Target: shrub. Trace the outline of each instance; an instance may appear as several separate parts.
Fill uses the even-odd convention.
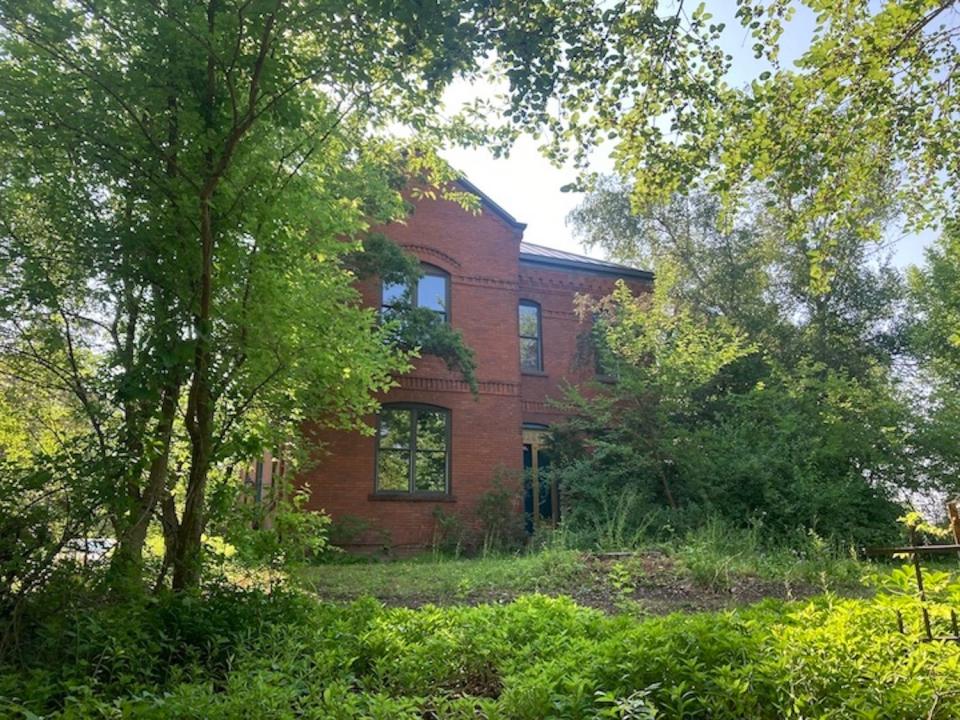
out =
[[[858,375],[809,359],[795,358],[787,364],[763,354],[723,317],[701,316],[669,301],[671,275],[667,273],[648,298],[634,298],[621,284],[610,297],[597,301],[581,298],[583,316],[593,315],[610,354],[619,361],[618,381],[587,393],[573,386],[567,389],[564,402],[570,412],[566,427],[553,428],[551,473],[560,481],[571,531],[591,535],[597,544],[607,541],[595,526],[599,517],[628,544],[650,515],[667,511],[669,525],[709,515],[720,515],[730,524],[746,527],[759,519],[769,536],[807,530],[860,543],[892,541],[900,508],[895,499],[918,483],[917,452],[907,441],[914,423],[911,408],[896,384],[877,372]],[[629,508],[612,508],[611,502],[629,501]]]
[[[481,495],[476,511],[482,535],[481,549],[484,555],[493,552],[511,551],[520,548],[525,538],[523,515],[519,512],[521,500],[518,493],[519,483],[517,478],[511,478],[508,472],[501,468],[495,471],[492,488]]]
[[[236,551],[233,559],[248,568],[262,568],[272,572],[297,566],[309,560],[315,560],[329,553],[330,549],[328,537],[331,519],[325,512],[308,509],[309,492],[306,488],[295,489],[284,484],[276,487],[277,496],[269,508],[261,503],[238,504],[231,522],[226,524],[225,537]]]
[[[433,509],[432,514],[434,525],[431,543],[434,556],[443,553],[451,554],[456,557],[462,552],[465,536],[465,528],[459,516],[445,511],[438,506]]]
[[[951,643],[916,643],[919,613],[906,570],[889,580],[897,594],[869,601],[822,598],[804,604],[767,602],[742,611],[637,620],[627,616],[608,617],[567,600],[528,595],[510,604],[451,608],[389,609],[369,600],[341,606],[316,603],[308,597],[281,590],[270,594],[215,586],[191,597],[166,595],[142,603],[100,607],[81,605],[31,628],[22,654],[0,669],[0,714],[10,717],[49,717],[199,718],[545,718],[655,717],[659,719],[768,720],[787,718],[864,718],[948,720],[960,712],[960,647]],[[960,587],[931,573],[939,597],[956,599]],[[896,630],[894,607],[902,608],[909,619],[907,636]],[[932,605],[935,618],[942,622],[945,606]]]

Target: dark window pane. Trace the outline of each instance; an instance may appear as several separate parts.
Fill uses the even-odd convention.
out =
[[[521,367],[524,370],[540,370],[539,345],[539,341],[536,339],[520,338],[520,345]]]
[[[520,336],[531,337],[537,337],[539,334],[538,308],[534,306],[520,304],[519,309],[519,332]]]
[[[378,490],[385,491],[400,491],[405,492],[409,491],[409,472],[410,452],[405,450],[399,450],[381,449],[378,456],[377,479]]]
[[[420,277],[417,290],[417,306],[433,310],[442,313],[446,313],[447,277],[428,274]]]
[[[382,291],[382,304],[385,306],[390,306],[398,302],[405,300],[409,300],[409,289],[407,285],[402,283],[384,283]]]
[[[424,407],[405,408],[401,407],[387,407],[382,410],[379,427],[376,487],[378,491],[395,492],[447,492],[447,445],[449,413]]]
[[[442,451],[438,452],[430,451],[420,451],[416,454],[415,481],[415,490],[421,492],[446,492],[446,453]]]
[[[425,410],[420,410],[418,414],[417,429],[417,450],[430,450],[445,451],[447,434],[446,429],[447,413]]]
[[[407,409],[383,409],[380,419],[379,447],[384,448],[405,449],[410,447],[411,439],[411,424],[412,412]]]

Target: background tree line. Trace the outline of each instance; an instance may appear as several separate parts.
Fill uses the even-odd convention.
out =
[[[570,220],[585,242],[627,262],[641,262],[658,271],[658,289],[651,300],[630,299],[623,291],[583,309],[595,317],[599,348],[619,370],[620,383],[600,399],[568,398],[583,414],[558,447],[573,520],[581,510],[584,524],[628,487],[637,514],[669,507],[674,525],[690,514],[717,512],[736,523],[761,523],[776,531],[810,530],[871,541],[887,535],[904,504],[934,491],[956,495],[958,315],[957,189],[957,4],[951,0],[912,2],[739,2],[736,14],[764,71],[743,88],[708,81],[709,72],[688,65],[688,82],[706,82],[693,98],[666,104],[681,109],[665,120],[645,102],[617,102],[602,83],[592,101],[610,110],[601,139],[595,122],[574,123],[567,133],[587,142],[613,142],[616,179],[589,177],[582,186],[592,191]],[[882,249],[889,237],[924,229],[940,233],[922,267],[898,273]],[[781,41],[799,4],[815,15],[811,44],[790,68],[780,62]],[[681,27],[723,31],[702,4]],[[649,101],[651,94],[639,89],[632,99]]]
[[[956,490],[952,464],[939,450],[951,443],[950,429],[931,415],[927,387],[918,373],[918,297],[911,298],[904,276],[892,266],[888,254],[865,236],[850,232],[835,241],[829,288],[821,291],[810,283],[812,259],[808,243],[788,241],[775,203],[760,195],[726,227],[720,220],[721,202],[707,192],[677,197],[636,214],[630,206],[628,190],[616,180],[606,178],[569,219],[585,242],[621,260],[655,268],[658,281],[652,298],[634,298],[622,287],[611,298],[584,301],[583,314],[594,321],[592,330],[603,365],[613,368],[618,382],[604,386],[597,398],[572,391],[567,399],[580,416],[558,435],[559,475],[567,490],[570,522],[584,522],[628,493],[635,526],[649,525],[648,513],[662,513],[661,522],[678,529],[714,513],[735,524],[759,524],[776,536],[809,530],[849,539],[878,540],[896,533],[896,519],[913,493]],[[886,223],[892,210],[876,207],[877,222]]]

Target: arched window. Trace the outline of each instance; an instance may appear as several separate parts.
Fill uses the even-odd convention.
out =
[[[423,263],[421,267],[422,275],[416,282],[416,288],[404,283],[392,283],[384,282],[382,286],[382,310],[386,312],[403,303],[432,310],[442,317],[444,321],[449,321],[449,305],[450,291],[449,274],[440,268]]]
[[[542,331],[541,308],[537,303],[522,299],[519,304],[519,335],[521,372],[539,372],[543,370],[542,346]]]
[[[449,480],[450,414],[448,410],[434,406],[409,404],[386,404],[381,411],[378,424],[375,491],[382,494],[445,494],[449,492]]]

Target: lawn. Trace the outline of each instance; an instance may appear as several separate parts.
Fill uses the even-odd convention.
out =
[[[324,600],[341,602],[370,597],[392,606],[418,607],[427,604],[446,605],[506,602],[528,593],[571,597],[580,605],[611,611],[626,609],[654,614],[724,609],[772,598],[791,600],[829,592],[857,596],[866,592],[859,580],[873,568],[833,549],[806,550],[786,549],[764,550],[753,545],[747,536],[727,533],[720,537],[704,534],[689,538],[684,544],[641,550],[634,553],[590,553],[560,549],[473,559],[457,559],[435,554],[397,560],[354,559],[351,564],[329,564],[307,567],[296,575],[300,585]]]
[[[472,597],[510,595],[535,592],[555,594],[571,590],[588,570],[585,555],[575,551],[558,550],[520,555],[504,555],[473,559],[459,559],[428,554],[403,560],[361,562],[312,566],[302,571],[300,576],[308,587],[326,599],[348,600],[369,596],[385,600],[439,602]]]

